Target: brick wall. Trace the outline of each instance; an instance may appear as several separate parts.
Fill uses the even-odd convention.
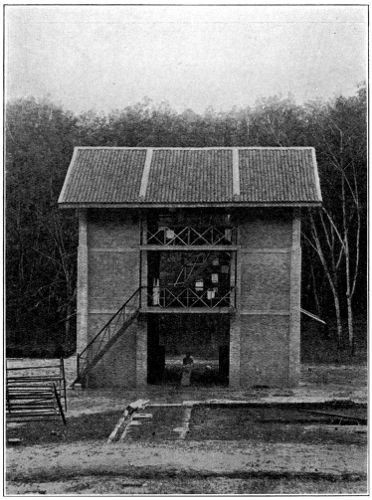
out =
[[[240,259],[238,283],[239,295],[238,302],[240,306],[236,320],[240,325],[240,335],[231,331],[231,351],[238,350],[233,338],[240,339],[239,357],[230,355],[231,371],[230,376],[233,380],[233,385],[237,385],[236,365],[240,362],[240,385],[244,387],[255,386],[283,386],[296,385],[299,375],[300,323],[299,325],[300,289],[299,271],[301,263],[298,213],[294,219],[292,210],[271,211],[267,210],[255,213],[247,213],[246,217],[241,216],[239,226]]]
[[[137,215],[127,210],[89,210],[81,219],[81,233],[84,237],[80,242],[86,241],[86,246],[81,247],[79,261],[79,291],[81,297],[80,302],[80,325],[84,327],[78,329],[78,353],[82,350],[86,345],[99,331],[119,308],[139,286],[140,265],[139,252],[139,223]],[[110,349],[93,369],[88,378],[88,387],[135,387],[137,378],[137,364],[141,364],[136,357],[138,338],[139,332],[143,332],[144,328],[140,321],[135,321]],[[142,364],[138,371],[143,370]]]
[[[87,381],[88,387],[93,388],[125,387],[131,388],[136,386],[136,352],[137,322],[133,323],[108,351],[98,363],[90,372]],[[90,325],[92,329],[97,332],[96,327],[108,320],[112,316],[100,314],[102,315],[90,315]]]
[[[241,314],[241,373],[240,380],[242,386],[288,386],[289,367],[288,365],[289,327],[288,316],[270,315],[247,315]]]
[[[300,277],[301,263],[299,214],[288,209],[280,211],[263,210],[259,212],[245,210],[240,213],[236,295],[238,309],[236,314],[232,316],[230,326],[230,386],[235,387],[247,387],[255,385],[281,386],[296,385],[299,377],[300,333]],[[80,214],[79,264],[78,275],[78,351],[80,351],[122,304],[139,287],[140,269],[139,241],[140,227],[138,219],[127,210],[89,210]],[[130,387],[145,385],[147,373],[147,322],[139,319],[132,325],[103,358],[89,377],[88,384],[92,387]],[[143,284],[147,283],[145,269],[146,255],[144,255],[142,266]]]

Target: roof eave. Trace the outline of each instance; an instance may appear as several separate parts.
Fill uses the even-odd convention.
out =
[[[64,202],[60,201],[59,204],[60,208],[64,209],[71,208],[77,209],[82,208],[140,208],[192,208],[215,207],[225,208],[226,207],[232,208],[237,207],[243,208],[266,207],[318,207],[322,206],[322,201],[312,201],[280,202],[202,202],[198,203],[194,202],[186,203],[150,203],[143,202],[139,203],[135,202],[130,203],[96,202],[89,202],[85,203],[81,202],[71,203],[73,202]]]

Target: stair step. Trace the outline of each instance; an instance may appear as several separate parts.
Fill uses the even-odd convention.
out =
[[[37,412],[39,413],[31,412],[22,412],[24,413],[19,412],[19,413],[12,414],[8,414],[7,419],[8,420],[13,420],[19,418],[35,417],[52,416],[59,416],[58,413],[54,412]]]
[[[11,409],[21,408],[25,408],[50,407],[54,407],[54,404],[55,403],[46,401],[47,402],[39,402],[23,404],[22,403],[12,402],[8,403]]]

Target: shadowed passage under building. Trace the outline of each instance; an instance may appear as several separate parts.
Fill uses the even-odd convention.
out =
[[[206,316],[201,314],[190,315],[186,314],[166,315],[151,315],[148,324],[148,384],[160,384],[165,383],[179,385],[182,377],[183,360],[187,353],[190,353],[194,361],[191,376],[191,385],[228,385],[229,357],[229,336],[230,322],[228,316],[210,315]]]

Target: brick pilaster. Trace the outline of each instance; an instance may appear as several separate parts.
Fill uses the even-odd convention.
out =
[[[229,374],[229,387],[233,389],[240,387],[240,380],[241,346],[241,329],[240,314],[238,313],[231,318],[230,323],[230,333]]]
[[[301,222],[299,213],[295,210],[293,219],[292,232],[291,265],[290,272],[290,313],[289,336],[289,371],[288,382],[290,386],[294,386],[298,384],[300,376],[300,333],[301,328],[300,324],[301,288],[301,248],[300,244],[301,236]]]
[[[86,346],[88,342],[88,236],[87,213],[87,209],[81,209],[79,212],[79,236],[78,255],[77,278],[77,353],[80,353]]]
[[[147,382],[147,320],[140,318],[137,320],[136,343],[136,387],[142,387],[146,386]]]

